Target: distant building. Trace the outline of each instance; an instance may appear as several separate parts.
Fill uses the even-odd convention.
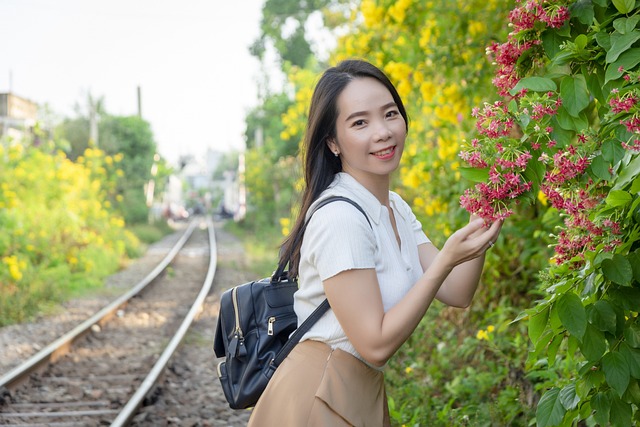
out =
[[[225,215],[230,218],[238,209],[238,185],[235,171],[225,171],[221,173],[216,173],[226,153],[208,148],[203,156],[184,155],[179,159],[179,170],[169,178],[162,199],[163,212],[168,216],[175,218],[179,216],[175,213],[186,207],[191,213],[211,212]]]
[[[37,104],[27,99],[18,96],[12,93],[0,93],[0,137],[7,136],[14,138],[19,139],[30,133],[36,122],[38,108]]]

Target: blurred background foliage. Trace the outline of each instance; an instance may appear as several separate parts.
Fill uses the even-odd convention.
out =
[[[164,160],[156,156],[156,145],[148,122],[137,116],[114,116],[105,111],[102,99],[94,100],[89,95],[87,103],[94,119],[80,107],[76,108],[77,117],[63,119],[55,128],[43,129],[38,125],[30,135],[18,141],[6,136],[0,140],[0,288],[0,326],[27,320],[69,297],[101,286],[105,277],[123,267],[128,259],[139,255],[144,244],[167,233],[168,227],[150,226],[144,188],[151,176],[152,163],[156,162],[156,191],[161,192],[171,169]]]

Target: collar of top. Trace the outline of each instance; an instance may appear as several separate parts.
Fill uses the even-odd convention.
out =
[[[356,202],[364,209],[368,216],[374,223],[379,224],[380,222],[382,210],[386,209],[373,194],[348,173],[340,172],[336,176],[328,192],[327,196],[339,195],[352,198]],[[394,212],[403,216],[403,213],[398,208],[395,193],[390,192],[390,202]]]

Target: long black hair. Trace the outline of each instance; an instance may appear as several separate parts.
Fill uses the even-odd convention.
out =
[[[376,79],[388,89],[397,105],[399,112],[405,120],[406,129],[408,130],[408,118],[402,101],[396,89],[385,74],[375,66],[363,60],[345,60],[334,67],[327,69],[322,75],[315,88],[311,101],[303,148],[305,187],[303,191],[301,208],[297,219],[291,232],[282,245],[280,252],[280,266],[284,266],[289,263],[289,278],[297,277],[300,258],[300,251],[304,229],[305,217],[310,206],[332,182],[336,174],[342,171],[341,159],[331,152],[327,142],[336,137],[336,123],[339,113],[337,103],[338,97],[349,83],[355,79],[368,77]]]

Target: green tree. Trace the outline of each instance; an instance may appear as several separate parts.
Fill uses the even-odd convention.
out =
[[[315,13],[321,13],[324,25],[329,28],[334,28],[345,23],[345,14],[340,12],[341,7],[352,2],[348,0],[267,0],[263,6],[260,37],[255,41],[250,50],[254,56],[263,59],[268,43],[274,47],[282,61],[282,66],[286,63],[296,66],[303,67],[308,59],[312,54],[312,45],[313,41],[308,39],[306,27],[311,15]]]
[[[147,221],[148,211],[144,189],[152,175],[152,168],[157,149],[149,123],[138,116],[106,116],[100,124],[101,147],[106,153],[114,155],[119,153],[124,155],[120,165],[124,175],[118,185],[118,191],[123,197],[123,201],[118,207],[122,212],[125,219],[128,223],[138,223]]]

